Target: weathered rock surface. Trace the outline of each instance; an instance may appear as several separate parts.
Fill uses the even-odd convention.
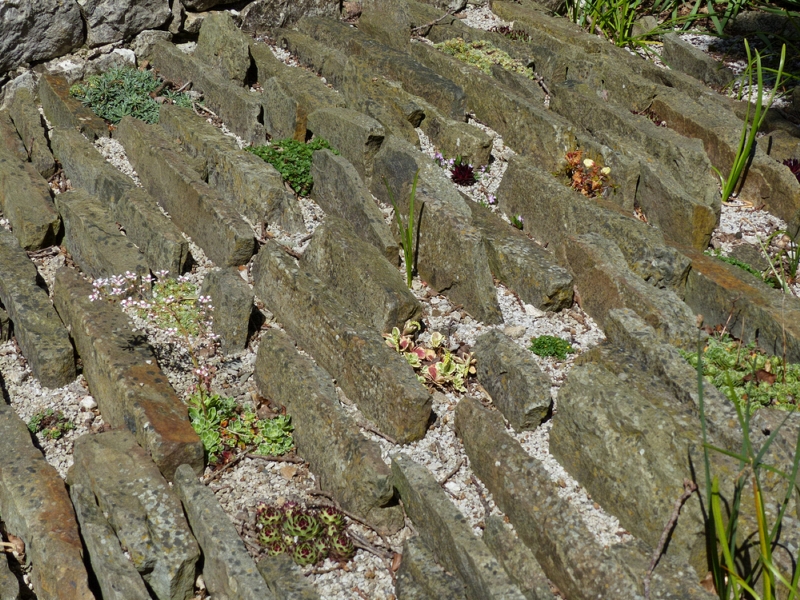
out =
[[[246,346],[248,338],[250,319],[253,311],[254,294],[235,268],[211,270],[206,276],[201,287],[201,295],[210,296],[213,309],[213,330],[221,339],[221,348],[224,353],[232,353],[243,350]]]
[[[371,190],[375,196],[387,203],[391,203],[384,180],[392,191],[401,217],[406,220],[408,214],[410,192],[415,172],[419,173],[416,192],[414,226],[417,243],[416,261],[420,276],[437,292],[444,293],[455,302],[461,304],[475,319],[488,323],[503,322],[481,234],[472,224],[471,211],[452,183],[433,161],[404,141],[392,136],[385,141],[375,159],[374,173]]]
[[[315,275],[329,291],[338,296],[344,306],[380,333],[390,332],[393,327],[403,328],[404,323],[409,320],[419,320],[422,316],[422,307],[408,288],[398,269],[387,261],[376,248],[358,238],[349,223],[335,216],[328,216],[323,224],[316,229],[307,248],[300,259],[300,266]]]
[[[180,499],[193,533],[203,552],[203,577],[209,592],[215,596],[243,600],[270,600],[276,597],[272,594],[257,568],[229,517],[222,508],[211,490],[200,482],[191,466],[182,464],[176,471],[173,486],[176,494]]]
[[[554,256],[527,236],[506,223],[487,208],[473,203],[469,203],[473,224],[482,235],[492,275],[505,285],[516,292],[523,301],[545,311],[557,311],[571,306],[573,299],[573,278],[567,270],[557,264]]]
[[[213,12],[205,18],[200,29],[194,56],[198,59],[218,69],[221,76],[240,85],[244,85],[248,78],[251,62],[248,44],[249,37],[242,33],[236,26],[230,14],[226,12]]]
[[[80,528],[81,537],[87,549],[89,562],[93,573],[101,590],[103,599],[114,600],[150,600],[150,596],[141,577],[129,559],[125,556],[114,531],[98,506],[93,493],[81,484],[73,484],[69,491]]]
[[[0,207],[11,225],[15,236],[22,247],[28,250],[36,250],[53,244],[60,230],[61,222],[50,195],[50,189],[46,181],[37,171],[32,163],[24,162],[7,143],[0,143]],[[13,140],[8,140],[13,147]]]
[[[551,600],[555,599],[543,570],[529,548],[506,526],[502,517],[492,515],[486,518],[484,533],[482,539],[512,580],[521,590],[528,600]]]
[[[54,288],[54,303],[65,323],[69,326],[76,349],[83,362],[84,373],[105,420],[113,426],[130,430],[150,455],[148,459],[153,461],[167,478],[171,479],[176,468],[187,462],[199,473],[203,468],[203,446],[190,424],[186,409],[158,365],[155,355],[141,335],[131,330],[127,318],[117,306],[103,302],[92,303],[89,297],[92,292],[92,286],[71,269],[63,268],[57,272]]]
[[[35,3],[21,2],[4,2],[0,7],[0,23],[2,23],[3,35],[0,41],[0,75],[24,63],[37,62],[62,55],[81,45],[85,39],[80,7],[76,1],[47,0]]]
[[[20,600],[20,589],[19,582],[16,577],[9,568],[8,563],[5,557],[0,557],[0,600]]]
[[[273,557],[265,556],[256,564],[258,569],[275,598],[282,600],[320,600],[320,597],[291,558],[284,553]]]
[[[372,0],[365,0],[362,4],[362,10],[358,23],[358,29],[371,37],[392,48],[405,52],[410,42],[411,31],[410,12],[407,0],[400,0],[389,3]]]
[[[0,146],[2,146],[14,156],[18,159],[23,161],[27,161],[27,151],[19,136],[7,110],[0,110]]]
[[[33,165],[36,170],[46,179],[55,174],[55,164],[46,139],[40,115],[36,107],[34,96],[32,91],[26,88],[20,88],[15,91],[13,99],[9,106],[9,112],[11,117]]]
[[[338,4],[324,0],[295,0],[289,3],[282,2],[278,0],[256,0],[246,6],[241,15],[243,30],[256,35],[260,35],[268,32],[274,27],[290,27],[303,17],[338,17],[340,8]]]
[[[37,92],[45,115],[52,126],[76,129],[92,140],[98,137],[109,137],[109,131],[107,123],[69,94],[70,84],[62,77],[46,74],[40,76]]]
[[[261,339],[255,368],[255,379],[261,393],[286,407],[292,417],[295,429],[294,436],[299,454],[307,460],[320,482],[321,489],[329,490],[345,509],[361,516],[380,530],[388,533],[399,530],[403,524],[402,513],[398,507],[384,508],[393,497],[392,474],[381,458],[380,446],[366,439],[340,405],[330,375],[310,360],[297,352],[291,339],[278,329],[267,330]]]
[[[628,267],[621,251],[615,243],[595,233],[566,238],[564,243],[566,258],[581,294],[583,309],[604,329],[609,310],[621,308],[631,308],[653,327],[663,341],[688,349],[695,348],[698,332],[695,313],[671,290],[658,288],[648,284]]]
[[[11,233],[4,229],[0,229],[0,298],[13,323],[16,339],[36,378],[46,387],[59,387],[67,384],[75,378],[75,365],[72,346],[67,332],[54,310],[46,291],[37,285],[38,273],[34,264]]]
[[[396,592],[399,600],[433,598],[444,600],[461,600],[465,598],[464,584],[456,577],[448,573],[436,562],[433,554],[423,543],[420,536],[414,536],[404,541],[402,553],[402,562],[397,574]]]
[[[121,430],[82,436],[76,440],[74,447],[74,463],[67,475],[67,485],[81,484],[96,496],[100,510],[106,514],[120,541],[128,550],[133,564],[159,600],[189,600],[193,595],[196,563],[200,556],[199,548],[187,524],[180,501],[171,490],[156,466],[128,431]]]
[[[353,166],[345,157],[335,155],[329,150],[324,149],[315,152],[313,156],[311,174],[314,184],[311,197],[329,214],[335,215],[351,224],[354,230],[364,241],[373,245],[393,265],[399,265],[399,248],[388,225],[384,221],[382,213]]]
[[[117,135],[125,147],[128,155],[145,187],[171,216],[173,222],[195,241],[218,266],[236,266],[247,263],[255,249],[255,241],[251,228],[227,201],[223,199],[202,181],[174,149],[157,135],[150,134],[149,125],[127,116],[119,124]],[[154,145],[158,148],[158,152],[153,152]]]
[[[53,467],[49,465],[40,450],[33,445],[30,432],[11,406],[0,401],[0,453],[3,457],[0,467],[0,511],[7,532],[23,539],[26,552],[34,566],[32,580],[40,598],[51,598],[55,600],[93,600],[94,596],[89,590],[86,570],[83,560],[83,550],[74,511],[63,482]]]
[[[715,60],[700,50],[680,38],[678,34],[670,33],[662,36],[664,46],[663,59],[671,68],[685,73],[715,87],[722,87],[730,83],[734,78],[734,73],[722,63]]]
[[[56,196],[57,206],[62,218],[65,232],[64,243],[76,263],[82,271],[93,278],[100,278],[130,272],[141,276],[148,272],[143,256],[136,247],[126,236],[121,233],[115,219],[101,200],[83,190],[75,189]]]
[[[86,42],[91,47],[107,44],[120,40],[127,40],[132,38],[141,31],[148,29],[157,29],[167,21],[171,15],[169,2],[164,0],[83,0],[81,8],[86,22],[87,38]]]
[[[516,431],[533,430],[549,416],[552,404],[550,392],[551,383],[549,377],[542,372],[533,358],[531,352],[522,348],[518,344],[502,333],[493,329],[477,338],[473,351],[477,360],[477,379],[490,395],[493,403]]]
[[[482,541],[473,534],[464,517],[448,498],[445,492],[429,471],[404,455],[400,453],[392,457],[392,470],[397,488],[407,514],[414,524],[428,548],[434,549],[435,554],[444,567],[458,574],[464,584],[466,597],[473,600],[498,598],[523,600],[524,596],[512,582]]]
[[[382,431],[402,443],[422,437],[426,431],[432,399],[403,358],[385,345],[379,333],[359,323],[359,319],[339,305],[337,300],[329,294],[321,282],[303,270],[275,242],[268,242],[261,249],[253,265],[253,273],[256,294],[282,323],[286,330],[338,383],[350,399],[357,403],[364,415],[373,420]]]

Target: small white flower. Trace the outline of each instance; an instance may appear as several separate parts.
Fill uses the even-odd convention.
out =
[[[584,160],[583,163],[586,168],[592,168],[595,164],[595,163],[592,159],[588,159],[588,158]]]
[[[605,167],[600,171],[602,175],[609,175],[611,171],[610,167]]]

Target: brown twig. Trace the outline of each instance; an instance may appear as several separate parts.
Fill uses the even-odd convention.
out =
[[[394,557],[394,552],[388,552],[373,545],[368,541],[352,531],[348,531],[348,535],[352,539],[355,546],[369,552],[382,559],[390,559]]]
[[[445,475],[445,477],[438,483],[444,487],[448,480],[460,470],[464,463],[464,459],[460,458],[454,468]]]
[[[176,90],[176,93],[180,93],[182,92],[189,87],[192,83],[191,81],[187,81],[186,83]]]
[[[357,425],[370,432],[388,441],[394,445],[398,445],[398,442],[391,437],[385,434],[380,431],[375,427],[370,424],[363,421],[358,421]]]
[[[334,502],[336,502],[334,496],[329,492],[319,489],[313,489],[306,492],[313,496],[320,496],[325,497],[329,499]]]
[[[483,487],[477,479],[474,474],[470,474],[470,478],[478,493],[479,499],[484,509],[486,518],[491,514],[491,508],[488,503],[488,502],[484,496]]]
[[[650,600],[650,582],[652,574],[658,563],[670,534],[676,523],[681,509],[686,500],[697,490],[697,485],[691,480],[685,479],[683,483],[684,491],[674,504],[673,511],[670,519],[664,529],[658,544],[654,552],[647,572],[644,579],[645,600]]]
[[[302,464],[306,462],[305,460],[299,457],[292,455],[284,456],[262,455],[248,453],[248,458],[259,459],[271,462],[280,462],[298,464]]]
[[[244,450],[233,459],[215,471],[209,476],[203,479],[203,483],[207,485],[220,477],[224,472],[237,464],[251,451],[256,447],[253,444],[252,446]]]
[[[452,15],[456,12],[454,9],[450,9],[444,14],[435,20],[423,25],[411,28],[411,35],[419,35],[423,37],[427,35],[432,27],[439,22]],[[422,30],[426,30],[423,33]]]

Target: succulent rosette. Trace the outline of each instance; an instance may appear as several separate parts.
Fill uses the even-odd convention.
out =
[[[268,505],[262,503],[257,506],[257,523],[265,527],[274,526],[280,524],[284,517],[284,515],[282,511],[274,506]]]
[[[293,560],[299,565],[303,566],[313,564],[319,561],[319,553],[313,541],[308,540],[297,543],[293,551],[292,556]]]
[[[333,525],[339,530],[344,526],[344,517],[343,513],[334,507],[330,506],[326,506],[321,509],[318,514],[318,518],[324,525],[328,526]]]
[[[355,552],[355,548],[352,540],[346,533],[342,533],[333,538],[330,538],[329,547],[331,558],[338,560],[348,560],[354,556]]]
[[[270,525],[263,528],[259,535],[259,541],[262,545],[267,546],[275,542],[282,540],[282,535],[281,528],[274,525]]]
[[[318,535],[321,528],[318,520],[313,514],[303,512],[292,516],[287,516],[283,524],[283,531],[288,535],[296,537],[301,540],[308,540]]]
[[[277,540],[269,545],[267,548],[267,554],[270,556],[275,556],[289,552],[289,546],[282,540]]]
[[[329,555],[330,549],[328,540],[325,536],[321,536],[312,540],[317,551],[319,561],[324,560]]]

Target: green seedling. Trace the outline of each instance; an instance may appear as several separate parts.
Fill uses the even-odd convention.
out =
[[[400,216],[400,212],[394,195],[385,177],[382,178],[392,205],[394,209],[395,218],[401,235],[401,243],[403,250],[406,274],[406,280],[408,288],[412,288],[412,284],[414,269],[414,229],[415,199],[419,170],[417,170],[414,175],[409,201],[408,222],[408,226],[406,226]]]
[[[28,429],[35,434],[39,433],[45,438],[51,440],[57,440],[64,436],[67,432],[75,429],[74,424],[67,419],[61,411],[55,412],[51,409],[47,409],[38,412],[33,415],[28,424]]]
[[[565,360],[568,354],[576,352],[570,343],[558,337],[547,335],[543,335],[532,339],[529,349],[535,354],[542,357],[555,357],[561,360]]]

